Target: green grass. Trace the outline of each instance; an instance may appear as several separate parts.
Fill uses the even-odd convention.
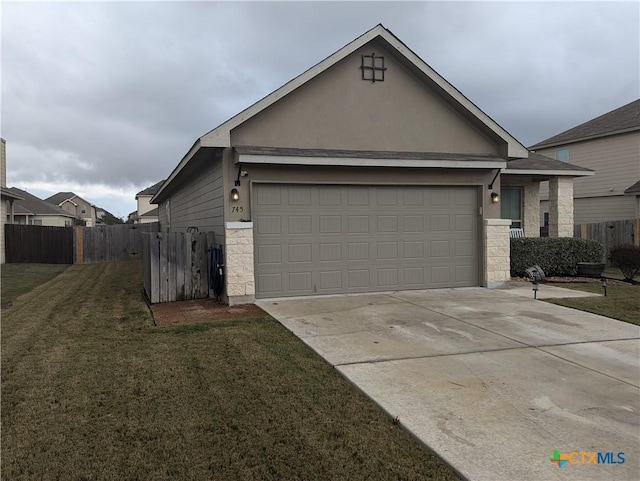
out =
[[[548,302],[605,316],[635,324],[640,325],[640,285],[633,285],[620,282],[610,282],[607,291],[607,297],[568,298],[564,299],[549,299]],[[603,290],[598,279],[593,282],[585,283],[565,283],[557,284],[558,286],[577,290],[602,294]],[[615,277],[615,271],[612,276],[607,272],[607,277]],[[622,278],[621,274],[617,278]]]
[[[34,289],[38,285],[47,282],[66,270],[70,265],[58,264],[3,264],[0,270],[1,282],[0,286],[1,296],[1,305],[4,306],[12,302],[19,296]]]
[[[441,480],[458,479],[450,467],[418,443],[298,339],[271,318],[240,320],[156,329],[140,296],[141,263],[133,261],[71,267],[52,281],[37,286],[2,312],[2,479],[121,480],[306,479],[400,479]]]

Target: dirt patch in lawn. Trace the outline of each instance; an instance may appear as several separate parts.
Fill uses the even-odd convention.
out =
[[[150,306],[156,325],[160,326],[179,325],[225,320],[233,320],[257,318],[270,317],[267,313],[257,306],[253,304],[247,304],[235,306],[229,306],[210,299],[185,301],[156,304]]]

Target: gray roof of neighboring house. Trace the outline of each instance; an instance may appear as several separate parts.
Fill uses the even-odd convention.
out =
[[[43,215],[58,215],[73,218],[73,215],[59,207],[41,199],[25,191],[13,187],[8,190],[23,198],[23,200],[17,200],[14,204],[14,214]]]
[[[18,199],[22,199],[24,198],[20,196],[11,191],[10,189],[5,187],[1,187],[0,189],[0,193],[3,198]]]
[[[164,182],[164,179],[155,184],[141,191],[136,194],[136,198],[141,195],[148,195],[152,196],[156,194]]]
[[[530,152],[528,158],[524,159],[516,159],[507,161],[507,166],[504,172],[508,174],[510,170],[531,170],[554,171],[570,171],[574,172],[578,171],[593,172],[593,170],[565,162],[559,161],[536,153]]]
[[[625,188],[624,194],[640,194],[640,179],[639,181],[635,183],[626,189]]]
[[[72,192],[59,192],[43,200],[52,204],[59,205],[63,203],[64,201],[69,200],[77,196]]]
[[[558,134],[529,147],[532,150],[559,145],[630,131],[640,129],[640,99],[639,99],[586,122],[568,130]]]

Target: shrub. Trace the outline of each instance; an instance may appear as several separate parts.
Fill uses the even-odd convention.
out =
[[[640,274],[640,247],[630,244],[626,244],[611,249],[609,256],[609,260],[613,266],[619,268],[627,281],[632,281],[634,277]]]
[[[547,276],[571,276],[576,275],[578,262],[591,262],[598,263],[602,262],[604,250],[601,244],[595,241],[572,238],[556,238],[543,237],[539,238],[511,238],[511,275],[521,277],[526,275],[526,269],[535,265],[539,265]]]

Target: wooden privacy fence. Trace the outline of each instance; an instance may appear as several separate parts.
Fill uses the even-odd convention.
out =
[[[123,260],[142,257],[143,239],[143,234],[159,231],[159,223],[148,223],[146,224],[133,224],[101,225],[93,227],[76,227],[74,238],[74,264],[85,264]]]
[[[39,263],[62,264],[72,264],[74,256],[73,244],[74,240],[73,227],[62,227],[27,225],[5,224],[5,259],[7,263]]]
[[[585,224],[579,224],[574,226],[574,237],[598,241],[604,246],[604,257],[603,261],[606,262],[609,251],[614,247],[624,244],[629,244],[640,245],[640,219],[632,219],[628,220],[624,220]]]
[[[143,234],[143,256],[144,286],[145,292],[151,303],[169,302],[173,301],[199,299],[209,297],[210,250],[214,245],[214,233],[205,233],[149,233]]]
[[[150,232],[157,232],[159,228],[159,223],[141,224],[100,225],[95,227],[58,227],[9,224],[5,224],[5,239],[6,263],[40,263],[83,264],[141,258],[142,250],[142,234]]]

